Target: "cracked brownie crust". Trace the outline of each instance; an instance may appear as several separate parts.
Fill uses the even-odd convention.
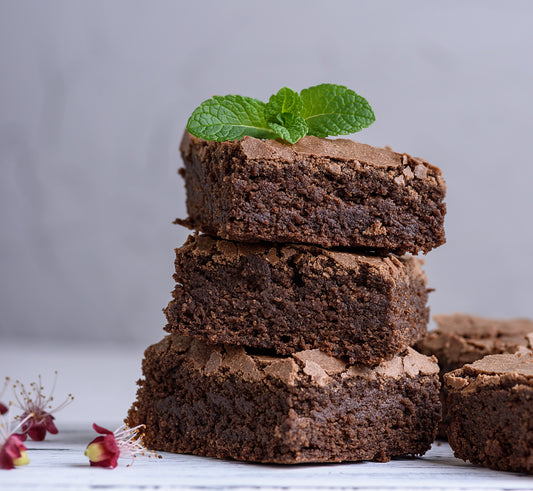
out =
[[[491,355],[444,375],[447,392],[447,415],[449,422],[448,436],[450,445],[454,451],[456,457],[497,470],[533,473],[533,352],[523,348],[514,354]]]
[[[131,426],[146,424],[144,443],[151,449],[257,462],[288,464],[310,462],[332,462],[366,460],[387,461],[394,456],[424,454],[432,444],[440,414],[438,368],[434,359],[419,354],[410,348],[401,355],[374,368],[346,363],[316,350],[303,351],[288,357],[259,354],[249,348],[207,344],[190,337],[171,335],[147,349],[143,363],[144,379],[140,381],[137,399],[130,411],[126,422]]]
[[[165,310],[168,321],[166,331],[202,338],[212,343],[226,343],[274,350],[279,354],[289,354],[302,350],[318,348],[332,356],[343,357],[350,362],[373,364],[389,359],[416,341],[426,330],[428,319],[426,277],[421,268],[421,260],[411,257],[380,257],[328,250],[314,246],[264,244],[245,244],[202,236],[191,236],[183,247],[176,249],[174,298]]]
[[[328,140],[307,135],[293,146],[273,140],[262,140],[247,136],[238,141],[216,142],[204,140],[185,133],[180,147],[185,166],[181,171],[186,183],[188,219],[175,222],[197,230],[226,239],[248,242],[262,241],[313,244],[326,247],[361,247],[400,254],[426,252],[444,243],[445,186],[440,169],[421,159],[344,139]]]
[[[492,354],[513,353],[521,347],[533,346],[533,321],[528,319],[494,319],[459,313],[448,315],[434,315],[438,328],[428,333],[417,343],[416,349],[425,354],[436,356],[443,373],[462,367],[465,363],[470,363]]]

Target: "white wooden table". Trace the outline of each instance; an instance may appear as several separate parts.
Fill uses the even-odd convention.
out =
[[[455,458],[447,444],[437,442],[424,457],[413,459],[396,459],[388,463],[361,463],[287,466],[251,464],[184,455],[163,453],[163,460],[136,460],[132,467],[126,467],[127,461],[119,460],[119,467],[113,470],[89,467],[87,458],[82,454],[88,442],[97,436],[91,427],[93,421],[112,429],[119,426],[135,395],[135,382],[140,376],[140,365],[143,349],[81,346],[53,346],[43,347],[29,346],[18,343],[3,343],[0,347],[0,376],[8,375],[29,382],[41,372],[45,388],[50,387],[54,368],[60,372],[55,397],[58,404],[69,391],[77,397],[72,404],[55,415],[60,434],[48,437],[44,442],[27,442],[30,465],[10,471],[0,471],[0,490],[37,489],[63,490],[74,489],[159,489],[232,489],[236,490],[257,489],[353,489],[368,490],[389,489],[393,490],[438,489],[446,490],[493,489],[498,490],[533,489],[533,476],[499,472],[473,466]]]

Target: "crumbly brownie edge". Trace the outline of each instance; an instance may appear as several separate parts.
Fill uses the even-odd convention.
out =
[[[145,442],[149,448],[248,461],[280,463],[325,462],[352,460],[369,460],[388,461],[392,456],[422,454],[429,449],[433,440],[440,411],[436,370],[433,361],[414,352],[384,364],[374,372],[366,367],[348,367],[340,361],[314,351],[301,353],[301,358],[277,358],[243,355],[244,351],[232,351],[239,361],[233,364],[237,371],[217,372],[213,358],[226,355],[220,347],[195,356],[197,360],[204,355],[200,370],[189,354],[177,354],[168,336],[163,342],[148,349],[143,365],[145,379],[140,384],[137,401],[130,410],[127,421],[130,425],[147,424]],[[199,353],[205,344],[189,340]],[[264,377],[253,380],[254,369],[262,371]],[[424,368],[416,367],[420,360]],[[231,351],[239,348],[227,347]]]
[[[181,147],[185,166],[181,172],[186,182],[189,219],[176,222],[219,237],[247,242],[261,241],[306,243],[324,246],[362,247],[398,253],[428,251],[444,243],[445,185],[439,169],[422,160],[383,149],[374,149],[387,164],[381,166],[378,161],[365,161],[367,151],[360,152],[360,147],[374,148],[348,140],[327,140],[323,142],[310,136],[303,140],[335,148],[341,141],[355,152],[350,159],[350,152],[332,152],[315,155],[311,152],[293,151],[281,144],[247,138],[237,142],[207,142],[185,134]],[[250,151],[248,147],[262,145],[267,149]]]
[[[176,251],[176,287],[173,293],[174,298],[164,310],[168,319],[167,331],[206,339],[213,343],[226,343],[274,350],[279,354],[288,354],[302,350],[319,348],[330,355],[344,357],[350,362],[375,364],[390,358],[402,351],[426,331],[428,317],[426,277],[421,268],[422,261],[412,257],[385,258],[330,251],[311,246],[293,245],[281,246],[273,244],[250,245],[202,236],[190,237],[184,246]]]

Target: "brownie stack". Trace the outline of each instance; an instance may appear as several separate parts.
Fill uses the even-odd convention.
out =
[[[423,454],[432,444],[440,416],[438,369],[436,361],[409,348],[428,330],[427,281],[420,260],[404,253],[426,252],[444,243],[445,186],[439,169],[420,159],[343,139],[330,140],[307,136],[294,145],[249,137],[229,142],[206,141],[185,133],[181,146],[185,167],[180,172],[186,181],[188,219],[176,221],[202,233],[192,236],[176,252],[174,297],[165,310],[170,335],[146,350],[138,397],[126,420],[131,425],[146,424],[146,446],[159,450],[259,462],[289,463],[369,460],[388,461],[392,456]]]

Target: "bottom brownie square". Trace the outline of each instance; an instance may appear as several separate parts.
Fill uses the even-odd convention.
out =
[[[387,461],[394,456],[423,454],[429,449],[435,437],[440,414],[438,368],[435,359],[420,354],[410,348],[400,355],[373,368],[360,365],[351,365],[316,350],[301,351],[290,356],[271,356],[248,348],[225,345],[212,345],[186,336],[170,335],[146,350],[143,365],[144,379],[140,381],[137,400],[130,410],[126,421],[131,426],[146,424],[144,443],[150,449],[266,463],[336,462],[364,460]]]
[[[456,457],[497,470],[533,473],[533,352],[523,349],[514,354],[489,355],[480,360],[449,373],[444,376],[446,387],[446,410],[449,424],[448,435],[450,445],[454,451]]]

